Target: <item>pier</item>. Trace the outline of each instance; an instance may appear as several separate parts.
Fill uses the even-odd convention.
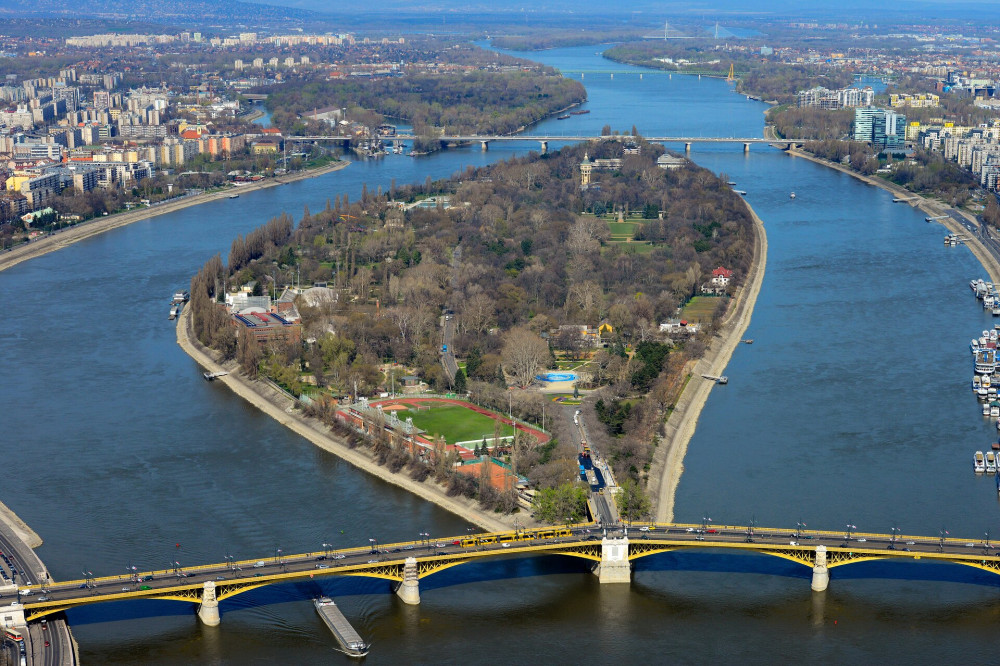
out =
[[[370,645],[363,640],[336,605],[334,601],[328,597],[320,597],[313,602],[317,612],[329,628],[344,650],[349,656],[361,658],[368,654]]]
[[[219,371],[215,372],[207,372],[203,373],[203,377],[208,381],[212,381],[216,378],[224,376],[230,374],[226,371]]]

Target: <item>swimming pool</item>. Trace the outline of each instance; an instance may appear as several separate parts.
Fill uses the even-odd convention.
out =
[[[577,374],[570,372],[550,372],[536,375],[537,380],[545,382],[569,382],[577,380]]]

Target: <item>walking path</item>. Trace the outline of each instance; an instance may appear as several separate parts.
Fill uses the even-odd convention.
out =
[[[153,207],[139,209],[98,218],[64,229],[35,241],[20,245],[0,255],[0,272],[24,261],[61,249],[69,245],[116,228],[211,201],[227,198],[233,194],[241,194],[318,176],[345,168],[351,163],[347,161],[339,161],[323,167],[296,172],[292,174],[268,179],[216,192],[185,196],[167,200]]]
[[[508,531],[513,529],[515,517],[484,512],[474,500],[462,497],[448,497],[446,488],[429,478],[424,482],[417,482],[404,473],[393,473],[377,463],[367,448],[350,448],[344,441],[332,434],[327,426],[318,420],[305,417],[295,407],[294,401],[263,383],[247,379],[232,362],[224,366],[216,362],[214,353],[195,339],[191,330],[191,308],[185,308],[178,319],[177,330],[177,342],[188,355],[209,372],[228,371],[227,375],[217,378],[214,382],[222,384],[275,420],[316,445],[375,477],[406,490],[488,531]],[[522,514],[517,514],[519,524],[523,527],[532,522]]]
[[[701,413],[715,382],[703,379],[700,375],[721,376],[748,326],[764,276],[767,257],[767,237],[762,221],[747,202],[747,208],[753,220],[756,237],[751,273],[737,294],[723,322],[721,335],[715,338],[703,357],[686,368],[691,377],[664,426],[663,435],[654,453],[649,478],[649,490],[654,506],[654,514],[656,522],[672,522],[676,490],[683,471],[683,462],[688,445],[694,433]]]

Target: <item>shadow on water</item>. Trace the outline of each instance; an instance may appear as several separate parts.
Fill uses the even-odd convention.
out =
[[[811,576],[810,568],[779,558],[762,554],[716,552],[708,550],[671,552],[648,556],[633,561],[634,574],[650,572],[682,572],[754,574],[808,580]],[[426,593],[469,584],[564,574],[590,574],[591,562],[567,556],[541,556],[525,558],[512,557],[457,566],[420,580],[421,592]],[[263,607],[327,596],[339,598],[363,595],[387,595],[393,592],[393,582],[374,578],[329,576],[324,578],[263,587],[220,602],[221,612]],[[832,580],[897,580],[958,583],[996,587],[1000,584],[996,575],[972,567],[949,563],[886,560],[864,562],[833,568]],[[83,625],[130,619],[193,615],[197,609],[196,604],[159,600],[140,600],[91,605],[68,611],[70,624]],[[638,591],[648,586],[637,585]]]

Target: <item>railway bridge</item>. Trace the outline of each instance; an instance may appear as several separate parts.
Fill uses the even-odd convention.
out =
[[[957,564],[1000,574],[1000,556],[988,540],[980,540],[870,533],[817,531],[749,526],[711,526],[707,524],[654,523],[603,527],[590,523],[547,528],[379,544],[372,538],[367,546],[336,550],[326,543],[321,551],[290,555],[278,551],[264,558],[141,572],[135,570],[124,576],[92,577],[45,586],[37,585],[3,591],[6,598],[17,597],[0,608],[2,618],[17,616],[23,622],[89,604],[137,599],[173,600],[198,605],[198,616],[208,625],[220,624],[219,601],[262,587],[329,576],[355,576],[390,580],[405,603],[419,604],[419,581],[445,569],[489,558],[560,555],[588,560],[602,583],[629,583],[633,560],[668,551],[714,549],[771,555],[811,568],[811,588],[816,591],[826,590],[832,568],[873,560],[919,560]]]

